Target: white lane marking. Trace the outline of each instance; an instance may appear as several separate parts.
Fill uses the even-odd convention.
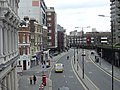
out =
[[[65,75],[62,76],[65,78]]]
[[[92,74],[92,72],[87,72],[90,74]]]
[[[73,67],[73,65],[72,65],[72,60],[71,60],[71,66],[72,66],[72,69],[77,79],[78,79],[79,82],[80,82],[80,84],[82,85],[85,90],[88,90],[87,87],[83,84],[83,82],[80,80]],[[73,58],[72,58],[73,59]]]
[[[85,74],[86,79],[97,89],[95,90],[99,90],[99,88],[91,81],[89,77]],[[80,69],[80,64],[79,67]]]
[[[113,76],[108,72],[103,69],[101,68],[103,67],[98,66],[92,59],[89,54],[89,58],[93,63],[96,67],[97,67],[102,71],[111,77]],[[120,82],[120,80],[115,77],[113,77],[114,79]]]
[[[74,78],[74,76],[69,76],[69,78]]]

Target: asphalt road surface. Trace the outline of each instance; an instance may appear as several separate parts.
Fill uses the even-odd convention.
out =
[[[81,85],[79,81],[76,77],[74,73],[71,65],[71,61],[70,61],[73,55],[73,51],[69,50],[68,54],[66,54],[66,55],[61,58],[59,58],[61,59],[57,62],[65,64],[64,65],[64,69],[63,73],[55,73],[55,71],[53,68],[51,72],[51,77],[53,90],[58,90],[59,87],[63,87],[63,86],[67,87],[71,90],[84,90],[83,86]],[[67,55],[70,55],[68,56],[70,57],[68,61],[67,59]]]

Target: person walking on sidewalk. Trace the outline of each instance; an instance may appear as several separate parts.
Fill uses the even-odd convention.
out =
[[[37,80],[35,75],[34,74],[33,79],[34,85],[36,83],[36,79]]]
[[[32,76],[29,76],[30,84],[31,86],[32,82]]]

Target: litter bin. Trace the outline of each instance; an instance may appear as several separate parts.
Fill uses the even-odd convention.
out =
[[[95,62],[98,63],[99,61],[99,57],[97,56],[95,56]]]

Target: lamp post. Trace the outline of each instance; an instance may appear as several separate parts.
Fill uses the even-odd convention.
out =
[[[75,63],[75,29],[74,31],[74,65]]]
[[[83,29],[86,28],[90,28],[90,26],[86,26],[88,27],[74,27],[77,28],[82,28],[82,77],[84,80],[84,58],[85,54],[84,49],[84,39],[83,41],[84,37],[84,33]],[[77,60],[78,62],[78,59]],[[77,66],[78,68],[78,65]]]
[[[112,37],[111,40],[112,38],[111,43],[111,47],[112,59],[112,90],[114,90],[114,61],[113,48],[113,28],[114,24],[113,21],[115,20],[111,20],[111,33]],[[97,16],[104,17],[109,17],[111,16],[99,15]]]
[[[111,21],[111,28],[112,40],[112,44],[111,42],[112,46],[112,90],[114,90],[114,68],[113,64],[114,64],[113,51],[113,21]]]

